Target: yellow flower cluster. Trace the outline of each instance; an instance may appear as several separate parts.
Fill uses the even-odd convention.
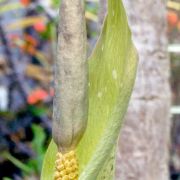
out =
[[[57,159],[55,163],[56,170],[54,178],[54,180],[78,180],[78,165],[76,156],[74,151],[71,151],[65,154],[63,154],[59,152],[57,154]]]

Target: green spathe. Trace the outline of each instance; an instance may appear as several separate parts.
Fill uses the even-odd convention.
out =
[[[105,21],[103,29],[99,40],[93,53],[89,60],[89,105],[88,126],[84,136],[77,148],[77,152],[80,168],[80,180],[112,180],[114,177],[114,169],[116,145],[122,122],[127,109],[129,100],[134,83],[137,65],[137,53],[132,41],[127,19],[121,0],[109,0],[108,15]],[[46,154],[46,155],[42,172],[41,180],[52,180],[54,172],[54,165],[56,153],[56,146],[52,141]]]

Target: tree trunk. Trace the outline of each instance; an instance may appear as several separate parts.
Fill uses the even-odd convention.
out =
[[[167,51],[166,22],[166,12],[165,1],[159,0],[148,1],[144,2],[140,0],[124,0],[124,2],[128,16],[130,25],[135,43],[139,53],[139,64],[136,83],[124,124],[124,126],[121,132],[118,147],[117,156],[116,179],[121,180],[169,180],[168,165],[168,151],[170,124],[170,112],[169,114],[170,105],[169,71],[169,61]]]

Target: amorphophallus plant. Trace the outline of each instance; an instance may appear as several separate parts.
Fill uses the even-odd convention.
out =
[[[88,61],[86,59],[86,35],[84,15],[84,8],[82,0],[61,0],[61,11],[58,50],[58,54],[56,62],[55,89],[56,89],[55,96],[53,124],[53,139],[48,148],[45,158],[42,171],[41,180],[69,180],[73,179],[86,180],[110,180],[114,179],[114,172],[116,148],[117,141],[124,115],[126,112],[129,100],[132,90],[135,78],[137,63],[137,53],[132,41],[126,15],[121,0],[108,0],[108,14],[104,23],[101,35],[93,52]]]

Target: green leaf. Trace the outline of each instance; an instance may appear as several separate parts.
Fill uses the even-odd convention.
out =
[[[33,123],[32,128],[34,136],[32,143],[33,150],[39,155],[41,155],[44,151],[44,145],[45,137],[45,133],[42,127],[38,125],[34,124]]]
[[[3,180],[13,180],[11,178],[5,177],[4,176]]]
[[[77,148],[77,152],[80,168],[80,180],[109,180],[113,179],[114,173],[115,154],[116,146],[121,125],[128,106],[129,99],[133,88],[137,66],[137,53],[132,41],[126,15],[121,0],[109,0],[108,15],[105,21],[101,36],[92,55],[89,60],[89,109],[88,126],[84,136]],[[52,180],[53,178],[55,157],[57,150],[55,145],[52,141],[45,156],[41,179],[44,180]]]
[[[45,137],[45,133],[42,127],[41,127],[37,125],[33,124],[32,127],[33,132],[34,136],[32,143],[32,147],[34,151],[36,154],[36,159],[31,159],[28,163],[28,165],[32,165],[32,166],[36,172],[40,172],[41,168],[42,168],[42,164],[45,152],[44,151],[44,145]]]
[[[52,0],[52,4],[54,8],[55,7],[58,8],[61,1],[62,0]]]
[[[38,106],[30,105],[29,104],[28,109],[34,116],[38,116],[38,117],[42,116],[47,113],[47,109],[45,107],[41,106]]]
[[[55,169],[55,165],[54,167],[55,163],[57,150],[57,148],[54,142],[53,141],[52,139],[51,143],[50,143],[45,156],[41,175],[41,180],[53,180]]]

